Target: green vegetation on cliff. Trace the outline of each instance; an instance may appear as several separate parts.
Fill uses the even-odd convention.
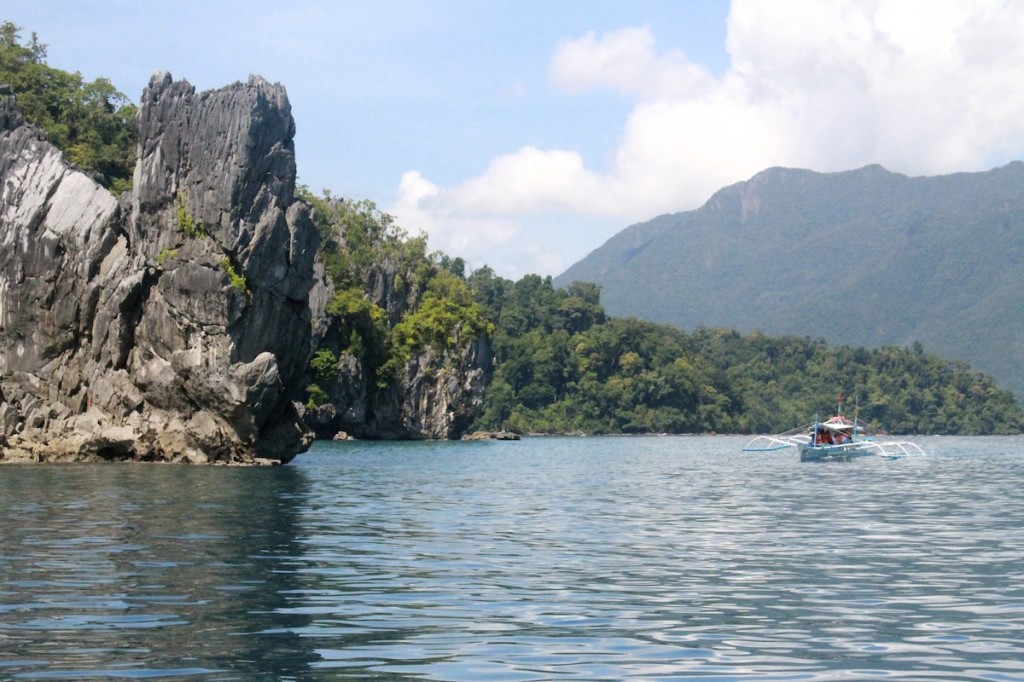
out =
[[[33,33],[27,43],[21,42],[20,27],[8,21],[0,25],[0,83],[10,86],[27,121],[42,129],[50,142],[63,151],[68,161],[95,174],[100,183],[116,193],[130,188],[136,153],[135,119],[137,108],[104,77],[90,82],[84,81],[80,73],[71,73],[46,65],[47,46]]]
[[[494,378],[485,395],[485,410],[475,428],[529,432],[637,433],[642,432],[770,432],[791,429],[833,409],[838,391],[859,402],[861,417],[891,432],[964,434],[1017,433],[1024,425],[1024,418],[1011,393],[995,387],[991,378],[958,362],[948,362],[924,352],[918,344],[913,349],[830,347],[824,341],[798,337],[771,337],[757,333],[746,335],[723,329],[699,329],[692,333],[631,318],[606,319],[596,285],[575,283],[564,289],[554,289],[551,279],[530,275],[517,282],[506,281],[485,268],[470,277],[475,294],[496,324],[494,351],[497,364]]]
[[[336,368],[346,355],[357,359],[367,375],[369,385],[385,390],[398,378],[414,355],[428,347],[443,353],[493,330],[465,280],[462,261],[427,251],[424,236],[411,237],[395,223],[393,217],[381,211],[370,200],[356,201],[316,195],[300,186],[298,195],[312,205],[321,239],[320,254],[332,296],[324,311],[332,331],[321,336],[311,367],[314,379],[307,390],[311,407],[328,401],[333,381],[327,358],[334,358]]]

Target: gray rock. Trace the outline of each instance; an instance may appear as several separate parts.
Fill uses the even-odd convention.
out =
[[[348,329],[325,316],[325,308],[335,293],[322,275],[311,296],[314,324],[316,346],[330,349],[338,354],[337,379],[329,388],[330,402],[305,412],[305,421],[319,438],[332,439],[338,431],[359,439],[458,439],[481,412],[483,389],[491,377],[493,362],[490,340],[486,335],[471,339],[458,328],[451,331],[455,343],[445,349],[427,347],[416,351],[397,375],[384,382],[371,375],[366,355],[354,355],[348,347]],[[414,278],[401,270],[392,258],[372,265],[362,275],[362,287],[369,300],[386,311],[389,325],[401,321],[403,315],[419,305],[419,292],[408,284]],[[309,376],[306,381],[314,383],[317,378]]]
[[[144,91],[139,116],[140,143],[132,193],[121,202],[83,173],[73,170],[35,128],[26,125],[11,96],[0,94],[0,455],[2,461],[125,459],[234,463],[286,462],[309,444],[293,401],[308,362],[311,330],[309,304],[317,237],[307,206],[295,200],[294,124],[285,90],[258,78],[201,94],[186,82],[157,73]]]
[[[517,441],[521,439],[519,435],[513,432],[507,431],[499,431],[495,432],[487,431],[476,431],[462,436],[461,440],[466,441],[484,441],[488,440],[511,441]]]

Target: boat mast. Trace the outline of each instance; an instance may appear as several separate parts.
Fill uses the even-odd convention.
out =
[[[859,413],[859,398],[855,394],[855,414],[853,424],[852,437],[856,437],[857,432],[857,428]]]

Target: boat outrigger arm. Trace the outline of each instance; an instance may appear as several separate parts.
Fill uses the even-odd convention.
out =
[[[750,452],[763,452],[774,451],[808,444],[812,442],[816,423],[775,435],[761,435],[754,438],[743,450]]]

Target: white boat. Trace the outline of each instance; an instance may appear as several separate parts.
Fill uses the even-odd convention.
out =
[[[743,450],[750,452],[766,452],[794,447],[798,449],[801,461],[844,461],[867,456],[876,456],[891,459],[923,455],[924,451],[916,443],[897,439],[855,417],[853,421],[842,415],[842,397],[840,393],[839,408],[836,415],[824,421],[816,419],[812,424],[775,435],[763,435],[755,437]]]

